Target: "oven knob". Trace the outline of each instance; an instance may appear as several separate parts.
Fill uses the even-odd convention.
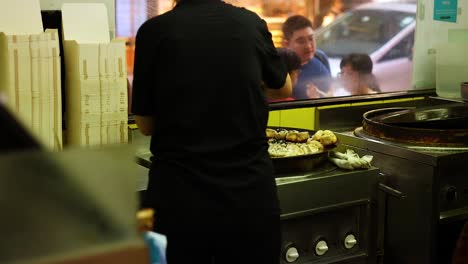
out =
[[[298,251],[295,247],[291,247],[287,249],[285,256],[286,261],[289,263],[295,262],[299,257],[299,255]]]
[[[328,247],[326,241],[322,240],[321,240],[319,241],[318,241],[315,247],[315,252],[318,256],[322,256],[323,255],[328,251]]]
[[[357,243],[357,241],[354,235],[352,234],[350,234],[346,236],[344,240],[344,245],[346,249],[350,249],[354,247]]]
[[[451,202],[456,201],[458,197],[456,196],[458,196],[456,187],[451,185],[446,185],[443,190],[444,196],[446,200],[446,201]]]

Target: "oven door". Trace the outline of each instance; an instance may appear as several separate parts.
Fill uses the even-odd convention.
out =
[[[383,230],[383,218],[379,216],[378,210],[381,206],[378,202],[378,185],[379,171],[376,167],[368,170],[345,171],[338,170],[312,177],[305,175],[302,179],[294,176],[294,180],[288,182],[288,177],[277,179],[278,194],[282,210],[282,228],[284,245],[281,260],[281,264],[292,263],[305,263],[309,264],[320,263],[376,263],[379,254],[378,250],[383,247],[379,245],[378,234],[379,230]]]

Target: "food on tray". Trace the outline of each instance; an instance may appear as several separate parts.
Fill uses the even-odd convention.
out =
[[[268,128],[266,132],[269,144],[269,152],[272,157],[287,157],[311,154],[323,152],[325,147],[336,143],[336,136],[330,130],[321,131],[319,135],[316,135],[318,132],[311,136],[307,131],[300,132],[296,130],[290,130],[282,129],[276,130]]]
[[[305,131],[303,132],[299,132],[296,139],[296,142],[307,142],[307,141],[310,137],[309,132]]]
[[[337,138],[336,136],[332,131],[328,130],[318,130],[313,136],[312,138],[315,140],[319,141],[321,143],[325,146],[332,145],[336,143],[337,142]]]
[[[266,130],[266,136],[268,139],[273,138],[274,138],[277,132],[276,131],[276,130],[268,128]]]
[[[283,129],[284,130],[280,130],[276,132],[275,139],[285,139],[288,132],[287,130]]]
[[[304,132],[300,132],[296,130],[289,130],[291,131],[286,131],[286,135],[285,137],[286,141],[293,142],[301,143],[306,142],[309,138],[310,137],[309,132],[305,131]]]
[[[360,157],[359,156],[355,151],[347,148],[345,153],[334,151],[330,152],[329,160],[339,167],[345,169],[353,170],[354,169],[366,169],[371,167],[371,162],[373,158],[373,156],[367,155]]]
[[[307,144],[311,145],[319,149],[319,151],[323,151],[324,150],[324,146],[319,141],[312,139],[314,138],[310,138],[307,140]]]
[[[287,132],[286,137],[285,136],[286,141],[292,142],[296,142],[298,135],[299,131],[295,130],[291,130]]]
[[[322,152],[315,146],[310,144],[302,143],[295,143],[289,142],[283,141],[285,142],[270,142],[269,148],[269,152],[272,157],[286,157],[310,154]]]

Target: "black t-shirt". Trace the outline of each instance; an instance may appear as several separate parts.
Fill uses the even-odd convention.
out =
[[[268,116],[268,107],[262,88],[262,81],[272,88],[281,88],[285,81],[286,71],[274,46],[265,22],[254,13],[225,3],[219,0],[184,0],[172,10],[149,20],[139,28],[136,38],[132,112],[137,115],[154,117],[155,126],[150,148],[154,155],[151,180],[149,189],[158,206],[207,207],[234,207],[273,210],[277,209],[276,191],[271,161],[268,156],[265,132]]]

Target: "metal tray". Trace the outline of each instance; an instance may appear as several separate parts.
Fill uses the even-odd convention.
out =
[[[383,108],[369,111],[363,114],[363,131],[369,135],[380,139],[409,144],[420,144],[437,147],[462,147],[468,145],[468,129],[453,129],[441,128],[437,129],[431,128],[424,128],[398,125],[396,124],[389,124],[381,121],[385,116],[397,113],[401,113],[402,110],[411,110],[398,107],[393,108]]]
[[[335,148],[337,144],[325,147],[323,152],[295,156],[281,157],[272,157],[272,161],[275,169],[275,174],[296,173],[309,172],[320,166],[328,160],[328,155],[329,151]],[[312,136],[316,131],[297,128],[283,127],[267,127],[276,130],[282,129],[291,130],[296,130],[300,132],[304,132],[307,131]]]

